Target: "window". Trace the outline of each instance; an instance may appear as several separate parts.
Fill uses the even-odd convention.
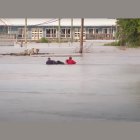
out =
[[[65,29],[61,29],[61,34],[65,34]]]
[[[109,33],[113,33],[113,29],[111,28],[109,28],[108,31]]]
[[[89,29],[89,34],[93,34],[93,29]]]
[[[63,29],[62,27],[61,32],[61,37],[65,37],[65,35],[66,29]]]
[[[95,29],[95,33],[98,34],[99,33],[99,29]]]
[[[50,37],[51,35],[51,30],[50,29],[46,29],[46,37]]]
[[[52,31],[52,37],[56,37],[56,29],[53,28]]]
[[[50,34],[50,29],[46,29],[46,33],[49,34]]]
[[[70,37],[70,29],[66,29],[66,37]]]
[[[56,37],[56,29],[54,28],[49,28],[47,29],[46,30],[46,37],[51,37],[49,38]]]
[[[107,34],[107,28],[104,28],[103,31],[104,34]]]

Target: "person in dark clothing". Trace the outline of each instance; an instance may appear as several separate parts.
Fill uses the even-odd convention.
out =
[[[76,64],[76,63],[73,59],[72,61],[72,57],[70,55],[69,59],[66,60],[66,64]]]
[[[58,64],[64,64],[64,62],[62,62],[58,60],[58,61],[55,62]]]
[[[46,64],[50,65],[58,63],[54,60],[51,60],[51,58],[47,58],[49,59],[46,61]]]
[[[64,64],[64,63],[58,60],[59,61],[51,60],[51,58],[47,58],[49,59],[46,61],[47,66],[48,65],[60,64]]]

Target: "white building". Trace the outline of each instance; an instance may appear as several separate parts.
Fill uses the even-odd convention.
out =
[[[58,39],[59,35],[59,19],[55,18],[51,19],[44,18],[34,19],[30,18],[28,19],[27,20],[27,36],[29,40],[38,40],[44,37],[51,40],[52,39]],[[98,18],[85,18],[84,21],[84,39],[112,39],[115,37],[116,27],[116,19]],[[60,21],[60,31],[61,39],[70,40],[73,36],[73,39],[78,40],[80,36],[81,20],[80,18],[73,18],[73,20],[72,20],[69,18],[62,18]],[[14,19],[13,18],[9,19],[6,18],[5,20],[4,18],[0,20],[0,32],[3,33],[5,32],[6,33],[15,35],[18,38],[24,38],[25,34],[25,20],[24,18]]]

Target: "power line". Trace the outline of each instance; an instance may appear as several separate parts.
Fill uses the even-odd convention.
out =
[[[58,19],[51,19],[47,21],[38,24],[35,24],[31,26],[40,26],[40,25],[44,25],[45,23],[46,25],[50,23],[52,23],[58,21]],[[0,20],[4,25],[8,26],[7,23],[9,23],[9,21],[5,19],[2,19],[0,18]],[[10,23],[9,25],[14,25]],[[5,21],[7,21],[5,22]],[[5,20],[5,21],[4,20]],[[7,22],[7,23],[6,22]]]
[[[14,25],[10,23],[7,19],[3,18],[8,24],[9,22],[9,25]]]
[[[32,25],[35,26],[40,25],[46,23],[52,20],[53,20],[55,19],[50,19],[49,21],[45,21],[37,24]]]
[[[0,17],[0,21],[3,23],[5,23],[3,24],[7,26],[7,25]]]
[[[39,26],[40,25],[52,23],[58,21],[58,19],[52,19],[54,20],[50,20],[39,24],[32,25],[35,26]]]

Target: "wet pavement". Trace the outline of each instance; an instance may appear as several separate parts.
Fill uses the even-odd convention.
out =
[[[124,121],[131,121],[140,122],[140,49],[132,49],[120,50],[114,47],[96,46],[92,46],[90,49],[90,53],[84,53],[82,57],[73,57],[77,61],[77,65],[55,65],[51,66],[45,65],[47,57],[15,56],[0,56],[0,121],[75,121],[101,120]],[[44,49],[54,52],[55,49],[60,51],[57,53],[64,52],[74,52],[76,47],[72,47],[57,49],[48,47]],[[65,61],[66,57],[53,57],[53,59],[58,60]],[[4,53],[4,49],[0,48]]]

